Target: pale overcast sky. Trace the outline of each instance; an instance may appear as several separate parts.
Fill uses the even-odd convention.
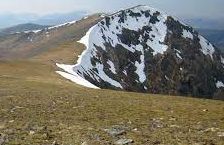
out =
[[[88,11],[92,13],[97,12],[105,12],[118,10],[122,8],[125,8],[140,4],[145,4],[150,6],[155,7],[170,14],[180,17],[216,17],[214,18],[224,17],[224,0],[0,0],[0,13],[4,13],[8,12],[15,13],[34,13],[42,15],[53,13],[64,13],[76,11],[81,10]]]

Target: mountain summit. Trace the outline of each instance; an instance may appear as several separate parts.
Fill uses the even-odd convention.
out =
[[[79,84],[93,88],[99,88],[114,89],[141,92],[154,93],[181,95],[200,96],[206,98],[215,98],[224,96],[223,90],[224,88],[224,56],[215,47],[191,27],[186,25],[175,18],[153,8],[141,5],[129,9],[123,10],[103,18],[96,25],[92,26],[83,38],[79,42],[86,46],[86,50],[82,53],[76,65],[72,65],[56,64],[65,71],[58,71],[59,74]]]

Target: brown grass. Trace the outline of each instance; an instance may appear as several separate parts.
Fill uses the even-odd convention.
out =
[[[7,144],[51,144],[56,141],[59,144],[80,144],[83,142],[90,144],[112,144],[119,138],[130,138],[134,140],[134,144],[214,144],[223,144],[223,137],[218,136],[224,132],[224,102],[208,100],[158,95],[143,94],[137,93],[118,92],[109,90],[94,90],[81,87],[63,79],[54,72],[55,68],[48,64],[32,61],[23,61],[0,62],[0,69],[0,133],[6,135],[8,139]],[[116,125],[126,128],[125,133],[117,137],[113,137],[103,130],[112,127]]]

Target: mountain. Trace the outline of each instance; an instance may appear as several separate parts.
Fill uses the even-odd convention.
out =
[[[71,21],[78,20],[87,15],[87,12],[83,11],[73,11],[75,12],[65,13],[57,13],[40,16],[35,14],[30,13],[18,14],[0,14],[0,29],[3,29],[8,27],[12,27],[16,25],[27,23],[32,23],[42,25],[57,25]]]
[[[198,29],[200,28],[196,29],[205,37],[210,41],[222,51],[224,52],[224,30],[220,30],[206,29]]]
[[[14,34],[4,37],[0,37],[0,59],[4,60],[29,59],[37,60],[43,62],[58,62],[58,66],[65,71],[58,71],[59,74],[79,84],[94,88],[100,88],[131,91],[149,93],[157,93],[219,99],[223,97],[223,54],[196,31],[193,28],[182,23],[175,18],[157,10],[146,6],[138,6],[126,10],[120,11],[114,14],[104,17],[100,14],[93,15],[82,19],[78,21],[73,21],[36,31],[31,31]],[[72,64],[79,54],[81,55],[77,64],[71,65],[63,65],[68,61]],[[86,44],[87,49],[82,53],[85,47],[76,41]],[[71,53],[75,55],[72,58]]]
[[[31,23],[27,23],[25,24],[21,24],[11,27],[0,30],[0,36],[3,35],[7,35],[15,33],[18,33],[26,31],[37,30],[43,29],[51,26],[40,25]]]
[[[72,82],[57,74],[55,71],[60,69],[54,64],[57,62],[63,64],[73,64],[79,59],[78,56],[86,49],[84,45],[78,42],[88,31],[93,26],[106,19],[100,14],[95,14],[77,21],[72,21],[64,24],[53,26],[49,28],[38,31],[28,31],[0,37],[0,126],[0,144],[5,145],[19,144],[24,145],[106,145],[120,144],[141,145],[155,145],[160,144],[171,145],[182,144],[197,145],[201,144],[206,145],[223,145],[224,129],[224,101],[206,99],[190,98],[168,95],[157,95],[146,93],[140,93],[124,91],[116,91],[108,89],[93,89],[82,86]],[[205,67],[211,63],[209,57],[203,65],[202,76]],[[183,58],[188,56],[195,56],[191,53],[184,52]],[[156,68],[160,62],[156,60],[153,63]],[[194,61],[192,57],[185,69]],[[169,53],[165,52],[156,57],[161,60],[160,56]],[[125,60],[125,55],[121,52],[122,60]],[[172,65],[165,64],[169,70]],[[135,74],[129,73],[130,77],[135,77]],[[198,53],[199,60],[203,54]],[[221,95],[215,98],[216,99],[222,99]],[[87,84],[83,77],[84,84]],[[192,75],[196,72],[192,70]],[[222,86],[219,81],[218,85]],[[99,35],[95,39],[100,38]],[[184,73],[188,73],[186,69]]]
[[[78,84],[93,88],[100,88],[122,90],[140,92],[192,96],[197,96],[205,98],[210,98],[223,97],[224,79],[224,55],[207,40],[191,27],[186,25],[169,15],[147,6],[138,6],[132,8],[120,11],[106,17],[95,25],[91,27],[84,37],[78,42],[85,44],[86,48],[75,65],[56,64],[65,71],[58,71],[58,73],[68,79],[73,81]]]
[[[4,14],[0,14],[0,29],[4,29],[5,28],[14,26],[20,24],[22,24],[30,22],[39,18],[39,16],[34,14],[27,14],[29,13],[23,14],[13,14],[8,13]]]

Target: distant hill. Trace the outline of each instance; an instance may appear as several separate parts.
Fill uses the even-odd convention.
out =
[[[191,18],[187,19],[183,19],[184,22],[195,28],[206,29],[224,30],[224,19],[222,18],[213,19],[205,18]]]
[[[39,16],[35,14],[31,14],[27,13],[23,14],[0,14],[0,29],[5,29],[3,28],[11,27],[15,25],[28,23],[32,23],[42,25],[56,25],[64,23],[71,21],[78,20],[87,15],[87,12],[83,11],[73,11],[75,12],[65,13],[57,13],[41,16]]]
[[[224,30],[220,30],[204,29],[197,29],[201,34],[213,43],[213,44],[224,52]]]
[[[3,59],[17,59],[28,58],[36,56],[44,53],[47,52],[53,57],[57,57],[62,55],[62,52],[61,52],[54,55],[51,54],[55,54],[50,50],[55,50],[55,48],[59,47],[63,48],[62,51],[66,50],[67,46],[72,49],[76,43],[74,45],[74,42],[79,40],[91,26],[95,24],[101,19],[100,14],[95,15],[90,16],[86,19],[83,18],[83,19],[79,21],[74,21],[58,25],[51,27],[49,27],[40,31],[32,31],[17,33],[15,33],[11,35],[7,35],[0,37],[0,60]],[[69,49],[69,54],[73,51]],[[48,57],[40,58],[42,59],[47,58],[51,57],[50,56]],[[52,58],[51,58],[48,60],[56,60]]]
[[[57,25],[72,21],[77,20],[79,20],[87,15],[87,12],[81,11],[76,11],[74,12],[68,13],[62,14],[64,13],[60,14],[61,13],[57,14],[54,14],[43,16],[39,18],[36,20],[30,21],[33,23],[43,25]]]
[[[30,23],[30,22],[35,20],[39,18],[39,16],[38,15],[26,13],[27,14],[12,14],[8,13],[10,14],[6,13],[8,14],[0,14],[0,29],[4,29],[5,28],[14,26],[19,24]]]
[[[40,25],[31,23],[27,23],[25,24],[21,24],[11,27],[0,30],[0,34],[1,36],[3,35],[14,34],[12,33],[22,32],[26,31],[35,30],[43,29],[49,27],[49,26],[44,25]]]

